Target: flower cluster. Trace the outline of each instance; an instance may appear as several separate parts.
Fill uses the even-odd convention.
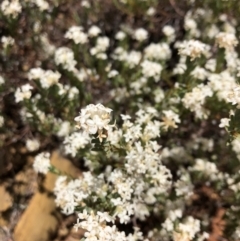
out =
[[[178,46],[179,50],[179,54],[182,55],[188,56],[193,60],[198,57],[200,57],[203,53],[205,56],[208,52],[208,46],[205,44],[197,40],[188,40],[190,41],[185,41]]]
[[[42,88],[47,89],[51,86],[58,83],[59,80],[61,76],[61,74],[57,72],[54,72],[51,70],[44,71],[43,69],[39,68],[35,68],[30,70],[28,76],[29,80],[39,80]]]
[[[240,176],[240,84],[239,29],[240,19],[233,9],[239,9],[239,1],[221,1],[217,4],[212,0],[194,1],[168,1],[160,6],[156,0],[85,1],[80,1],[13,0],[3,0],[0,4],[0,24],[3,28],[0,44],[3,50],[0,54],[0,126],[1,132],[0,147],[6,149],[14,163],[15,155],[34,158],[33,167],[36,172],[45,174],[49,171],[58,175],[54,190],[56,205],[67,215],[76,214],[75,229],[82,228],[84,240],[175,241],[214,240],[216,233],[213,227],[219,210],[224,212],[221,218],[224,224],[216,239],[239,241]],[[73,162],[81,175],[73,177],[51,165],[50,158],[52,151],[57,149]]]
[[[101,103],[96,105],[91,104],[87,106],[85,107],[87,108],[82,109],[79,116],[78,115],[75,119],[78,123],[77,128],[81,128],[85,131],[90,134],[94,134],[98,133],[98,137],[101,143],[103,139],[107,137],[107,132],[111,127],[109,124],[111,120],[111,118],[110,114],[112,111],[112,109],[104,107]]]
[[[8,1],[10,0],[5,0],[1,3],[1,7],[2,13],[6,16],[11,16],[12,18],[16,18],[21,12],[22,11],[22,7],[20,3],[19,4],[19,0],[14,0]]]
[[[35,171],[41,173],[46,174],[48,172],[51,165],[50,164],[50,153],[46,152],[43,152],[39,154],[35,157],[33,167]]]
[[[15,101],[18,102],[23,101],[25,99],[30,99],[30,98],[32,94],[31,90],[34,88],[29,84],[26,84],[24,85],[19,88],[18,87],[15,93]]]

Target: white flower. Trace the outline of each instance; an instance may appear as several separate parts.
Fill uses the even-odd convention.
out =
[[[59,80],[61,76],[62,75],[58,72],[53,72],[52,70],[48,70],[46,71],[45,71],[43,75],[40,77],[40,81],[42,88],[47,89],[51,86],[58,83]]]
[[[51,165],[50,164],[50,153],[46,152],[43,152],[39,154],[35,157],[33,167],[35,171],[41,173],[46,174],[48,171]]]
[[[216,59],[210,59],[206,62],[205,67],[206,69],[212,71],[213,73],[216,69]]]
[[[197,26],[197,24],[195,20],[191,18],[187,17],[188,18],[185,18],[184,22],[184,26],[185,30],[196,30]]]
[[[75,87],[71,87],[69,90],[68,95],[69,100],[71,100],[75,98],[77,98],[75,97],[79,94],[79,90],[74,86]]]
[[[120,31],[116,33],[115,38],[115,39],[119,40],[123,40],[126,36],[126,34],[122,31]]]
[[[28,79],[30,80],[34,80],[42,78],[42,77],[44,74],[44,70],[40,68],[34,68],[30,69],[30,70],[28,74]]]
[[[173,231],[174,227],[174,225],[173,221],[174,221],[176,220],[171,221],[173,220],[170,220],[168,217],[162,225],[162,227],[168,231],[168,232]]]
[[[81,2],[81,6],[86,8],[90,8],[91,5],[90,5],[89,1],[85,0],[84,0]]]
[[[57,49],[55,53],[55,63],[58,65],[62,65],[64,69],[67,69],[69,71],[74,71],[76,63],[77,63],[75,59],[74,58],[74,54],[72,50],[66,47],[61,47]]]
[[[102,53],[106,51],[110,44],[110,41],[108,37],[98,37],[97,40],[96,46],[90,49],[90,54],[94,56]]]
[[[81,203],[83,203],[84,199],[89,198],[92,192],[96,192],[100,188],[102,187],[103,183],[102,179],[98,178],[96,178],[89,172],[83,172],[83,173],[82,177],[68,181],[68,177],[61,176],[57,179],[56,184],[54,190],[55,196],[56,194],[56,200],[55,198],[56,205],[62,208],[62,212],[66,214],[70,214],[74,213],[75,209],[75,207],[79,205]],[[83,215],[82,218],[84,218]]]
[[[145,55],[144,57],[151,60],[155,59],[156,60],[166,60],[170,58],[171,56],[171,51],[169,45],[166,43],[159,44],[151,43],[150,45],[146,47],[144,51]]]
[[[0,127],[3,127],[4,123],[4,117],[2,116],[0,116]]]
[[[221,122],[219,125],[220,128],[230,127],[229,126],[230,119],[228,118],[223,118],[220,120]]]
[[[118,60],[119,61],[125,61],[127,58],[127,51],[126,51],[121,47],[117,47],[114,51],[113,55],[112,55],[114,59]]]
[[[69,122],[68,121],[64,121],[60,124],[59,129],[57,133],[56,132],[57,136],[62,137],[66,136],[68,135],[70,131],[70,127],[71,127]]]
[[[28,139],[26,142],[26,147],[28,151],[32,152],[38,150],[40,146],[40,142],[36,139]]]
[[[231,33],[219,32],[221,33],[218,33],[216,37],[216,41],[219,45],[220,48],[224,48],[229,51],[233,50],[234,47],[238,44],[238,40],[237,40],[235,35]]]
[[[190,75],[197,79],[201,80],[205,80],[208,75],[208,73],[205,69],[198,66],[196,66],[194,70],[190,73]]]
[[[88,42],[88,38],[87,34],[83,32],[83,28],[80,26],[72,26],[66,33],[64,37],[70,39],[72,39],[73,40],[75,44],[84,44]]]
[[[3,36],[1,39],[2,45],[3,43],[3,48],[8,48],[6,47],[10,46],[14,45],[15,41],[11,36],[7,37],[8,36]]]
[[[1,76],[0,77],[0,85],[4,84],[5,83],[5,79]]]
[[[208,78],[209,80],[208,84],[211,89],[216,93],[219,100],[223,100],[227,102],[232,102],[233,105],[238,104],[238,101],[240,101],[240,94],[239,89],[234,76],[229,73],[229,71],[224,71],[218,74],[213,73],[209,74]],[[236,107],[239,108],[239,106]]]
[[[239,160],[240,148],[240,139],[238,138],[237,138],[233,140],[231,144],[232,144],[232,148],[235,153],[237,154]]]
[[[152,16],[156,13],[156,9],[152,7],[151,7],[146,11],[148,12],[146,12],[148,16]]]
[[[83,129],[85,131],[90,134],[96,134],[98,131],[100,141],[104,138],[107,136],[103,133],[104,130],[108,130],[111,126],[110,127],[109,123],[111,119],[110,113],[112,112],[112,109],[104,107],[101,103],[96,105],[91,104],[82,109],[79,116],[74,119],[78,122],[78,127]]]
[[[74,74],[79,81],[82,82],[88,79],[89,75],[90,77],[92,73],[91,69],[79,69],[81,70],[74,69]]]
[[[92,25],[88,31],[89,38],[90,37],[95,37],[97,36],[101,33],[101,29],[97,26],[93,25],[93,27]]]
[[[162,30],[162,31],[164,34],[166,36],[170,38],[173,36],[175,36],[175,30],[172,26],[168,25],[165,25]]]
[[[31,89],[33,89],[33,88],[30,84],[26,84],[18,88],[17,89],[15,93],[15,100],[17,103],[24,100],[24,99],[28,99],[30,98],[32,94]]]
[[[210,235],[208,234],[210,233],[204,232],[198,237],[197,241],[203,241],[208,240]]]
[[[133,68],[138,65],[141,59],[141,52],[136,51],[132,50],[134,51],[130,51],[126,57],[126,59],[125,60],[129,67],[129,68]]]
[[[83,213],[79,213],[78,216],[79,217],[76,224],[75,225],[76,230],[80,227],[86,230],[84,234],[85,240],[88,241],[100,240],[103,241],[103,240],[112,241],[118,240],[119,241],[131,241],[134,239],[128,239],[125,234],[125,232],[122,232],[118,231],[116,226],[115,225],[111,225],[111,226],[107,225],[106,222],[113,222],[114,220],[108,213],[97,212],[96,216],[93,212],[88,213],[84,209]],[[136,235],[141,235],[137,233]],[[137,237],[136,240],[138,240]]]
[[[10,15],[14,18],[16,18],[17,17],[20,12],[21,14],[22,8],[22,7],[20,3],[19,4],[19,0],[14,0],[10,1],[8,0],[4,0],[1,4],[1,9],[4,15],[8,16]]]
[[[165,95],[164,91],[160,88],[156,88],[153,92],[154,96],[154,99],[156,103],[159,103],[164,99]]]
[[[206,37],[207,35],[210,39],[214,39],[219,32],[219,28],[214,24],[210,24],[212,25],[210,27],[206,29]]]
[[[184,63],[178,63],[174,69],[173,70],[173,74],[175,75],[180,74],[178,75],[184,74],[187,69],[187,65]]]
[[[128,120],[132,119],[131,118],[131,116],[122,114],[120,115],[123,121]]]
[[[166,130],[170,127],[177,128],[177,123],[180,123],[181,122],[179,118],[179,115],[175,113],[171,110],[166,110],[164,111],[163,112],[164,116],[162,118],[163,122],[161,122],[161,124]]]
[[[188,198],[193,194],[193,191],[194,187],[191,181],[191,180],[190,176],[188,172],[184,172],[181,176],[179,180],[175,182],[174,186],[175,186],[176,195],[178,196],[182,196],[187,199]]]
[[[184,106],[194,112],[197,117],[201,119],[203,118],[207,118],[207,114],[208,112],[204,109],[203,105],[205,104],[205,100],[207,97],[211,97],[213,95],[213,91],[212,90],[209,86],[201,84],[193,88],[191,92],[186,93],[182,100]]]
[[[119,75],[119,72],[116,70],[111,70],[108,74],[108,78],[114,78],[115,76]]]
[[[236,27],[235,27],[231,24],[229,22],[225,22],[223,28],[224,32],[235,34],[236,32]]]
[[[189,36],[192,37],[200,37],[200,32],[197,28],[197,23],[193,18],[190,13],[188,14],[187,14],[184,20],[184,27],[186,31],[188,31]]]
[[[179,47],[179,54],[182,55],[189,56],[191,59],[191,61],[198,57],[200,57],[202,54],[207,55],[209,51],[209,46],[197,40],[186,40],[180,44]]]
[[[142,73],[145,77],[150,78],[150,77],[155,78],[153,79],[157,82],[159,81],[162,69],[162,66],[158,63],[147,60],[144,60],[141,64],[142,69]]]
[[[36,4],[40,10],[41,11],[48,10],[50,7],[49,3],[47,1],[43,0],[33,0],[32,2]]]
[[[104,53],[99,53],[95,56],[99,59],[106,60],[107,59],[107,55]]]
[[[141,42],[147,39],[148,37],[148,33],[145,29],[141,28],[140,28],[136,30],[135,30],[134,34],[134,38],[138,41]]]
[[[112,218],[107,212],[102,212],[98,211],[97,214],[99,218],[99,222],[105,222],[103,221],[110,222],[114,222],[113,216]]]
[[[227,101],[231,103],[233,104],[231,105],[236,105],[237,103],[237,108],[239,108],[240,106],[240,86],[237,86],[233,89],[228,91]]]
[[[195,161],[195,162],[194,166],[190,167],[189,170],[192,171],[202,172],[203,174],[208,176],[213,177],[213,174],[216,174],[220,171],[217,168],[216,164],[199,158],[198,157]]]
[[[176,231],[173,234],[173,240],[176,241],[184,241],[193,240],[193,239],[200,230],[200,221],[196,219],[195,219],[191,216],[189,216],[184,223],[179,223],[179,224]]]
[[[98,37],[97,42],[97,48],[99,52],[102,51],[102,52],[106,51],[106,50],[109,46],[110,45],[110,41],[108,37],[104,36],[106,37]]]

